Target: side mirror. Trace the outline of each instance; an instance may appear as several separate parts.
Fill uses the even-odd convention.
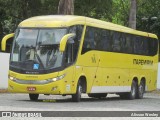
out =
[[[64,52],[66,45],[67,41],[71,38],[75,37],[75,34],[73,33],[69,34],[65,34],[67,35],[63,36],[60,42],[59,52],[60,50],[60,52]],[[74,40],[71,40],[71,44],[73,41]]]
[[[10,33],[12,34],[9,34],[3,37],[3,38],[1,42],[1,47],[2,51],[6,51],[6,46],[7,40],[10,40],[8,39],[14,37],[14,33]]]

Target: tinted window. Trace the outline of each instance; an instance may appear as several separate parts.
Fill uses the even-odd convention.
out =
[[[101,39],[101,50],[106,51],[111,51],[111,42],[110,31],[106,30],[102,30]]]
[[[143,55],[152,56],[157,54],[158,45],[158,41],[155,39],[154,39],[147,37],[130,34],[119,32],[108,30],[97,28],[91,27],[87,27],[83,45],[82,54],[88,51],[93,50],[109,51],[114,52],[124,53],[128,54],[132,54]]]
[[[118,32],[114,32],[113,35],[112,49],[113,52],[120,52],[121,50],[121,34]]]
[[[149,55],[153,56],[153,55],[157,54],[158,46],[158,40],[156,39],[150,38],[148,44],[149,42]]]
[[[82,54],[91,50],[94,50],[96,45],[94,38],[94,28],[90,27],[88,27],[87,26],[86,31],[83,44],[82,53]]]
[[[74,43],[73,50],[74,48],[73,53],[73,60],[74,62],[77,56],[80,43],[80,42],[82,35],[83,29],[83,25],[74,25],[76,26],[71,26],[69,29],[69,33],[75,33],[76,36],[75,37],[73,40],[74,40]],[[69,47],[69,46],[68,45],[68,47]]]

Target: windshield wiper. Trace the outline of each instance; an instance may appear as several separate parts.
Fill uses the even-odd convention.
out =
[[[43,64],[42,61],[36,51],[35,55],[37,58],[37,59],[42,67],[43,67],[44,70],[45,68]]]
[[[36,63],[38,62],[42,67],[44,69],[45,68],[42,62],[42,61],[37,53],[36,47],[32,46],[28,46],[26,47],[25,45],[25,48],[28,48],[28,52],[27,50],[26,55],[29,55],[30,58],[26,60],[22,61],[25,62],[32,61]],[[34,57],[34,55],[37,59],[37,62]],[[23,45],[23,47],[24,47],[24,46]]]

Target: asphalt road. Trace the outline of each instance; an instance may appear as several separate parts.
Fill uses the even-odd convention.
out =
[[[126,100],[124,100],[120,99],[118,95],[110,94],[105,98],[99,99],[94,98],[90,98],[86,95],[83,95],[82,98],[81,102],[77,103],[71,101],[71,96],[64,96],[66,97],[55,95],[46,96],[44,95],[40,95],[39,100],[35,102],[29,100],[29,96],[26,94],[7,94],[3,93],[1,94],[0,95],[0,111],[19,110],[25,111],[29,110],[38,111],[44,110],[42,111],[160,111],[160,94],[150,93],[146,93],[144,97],[144,99]]]
[[[118,95],[110,94],[105,98],[101,99],[90,98],[86,95],[83,95],[82,98],[81,102],[77,103],[73,102],[71,102],[71,96],[64,96],[66,97],[53,95],[50,96],[40,95],[39,100],[35,102],[29,100],[29,96],[26,94],[16,94],[4,93],[0,93],[0,111],[160,111],[160,94],[158,93],[146,93],[144,97],[144,99],[126,100],[124,100],[120,99]],[[151,120],[151,118],[149,118],[145,120]],[[152,119],[155,120],[155,118]]]

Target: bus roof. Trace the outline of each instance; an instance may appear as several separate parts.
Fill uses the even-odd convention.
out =
[[[39,16],[30,18],[23,21],[19,24],[19,27],[65,27],[70,26],[76,24],[85,24],[85,17],[80,16],[66,15],[47,15],[45,16]]]
[[[87,17],[82,16],[68,15],[45,15],[47,16],[42,16],[32,17],[23,21],[19,24],[19,27],[26,27],[39,28],[43,28],[60,27],[66,27],[77,24],[81,24],[100,28],[112,30],[122,32],[133,34],[134,34],[142,36],[147,36],[155,38],[157,38],[157,36],[153,34],[136,30],[126,27],[112,23]]]

